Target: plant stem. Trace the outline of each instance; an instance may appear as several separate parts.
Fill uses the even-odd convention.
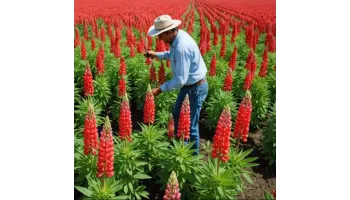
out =
[[[238,151],[240,143],[240,137],[241,139],[240,135],[238,139],[237,138],[238,141],[236,145],[236,151],[238,154]]]
[[[218,158],[217,171],[217,176],[219,176],[219,169],[220,165],[219,167],[220,163],[220,158]]]

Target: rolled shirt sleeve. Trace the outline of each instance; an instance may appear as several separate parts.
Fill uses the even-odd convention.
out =
[[[163,52],[156,52],[156,55],[158,59],[162,60],[166,60],[170,59],[170,51],[167,51]]]
[[[178,46],[175,51],[174,53],[175,61],[175,66],[173,74],[173,79],[161,85],[160,87],[163,92],[167,92],[172,90],[181,88],[187,82],[189,75],[190,66],[191,62],[191,54],[188,49],[189,48],[183,48],[183,46]]]

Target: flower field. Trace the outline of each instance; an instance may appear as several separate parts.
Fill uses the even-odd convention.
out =
[[[275,199],[276,129],[276,4],[274,0],[239,0],[235,1],[223,0],[168,0],[164,1],[146,0],[142,1],[102,0],[75,0],[74,29],[74,175],[75,199],[254,199]],[[193,155],[192,143],[184,143],[189,137],[190,111],[188,97],[182,104],[179,120],[178,133],[174,133],[174,120],[171,114],[178,94],[177,90],[154,96],[150,90],[172,79],[172,74],[169,61],[163,61],[144,57],[145,50],[164,51],[169,50],[169,46],[157,38],[147,37],[147,32],[156,17],[163,14],[167,14],[182,21],[179,28],[188,32],[197,43],[208,70],[207,79],[209,86],[209,93],[203,105],[199,124],[200,128],[201,146],[200,155]]]

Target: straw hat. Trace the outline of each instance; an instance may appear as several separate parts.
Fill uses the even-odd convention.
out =
[[[168,15],[161,15],[154,20],[154,25],[151,26],[148,31],[148,35],[152,37],[155,36],[172,29],[178,26],[182,23],[180,20],[174,20]]]

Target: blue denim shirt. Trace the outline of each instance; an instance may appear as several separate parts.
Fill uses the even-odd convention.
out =
[[[171,63],[171,69],[173,73],[173,78],[169,81],[161,85],[160,87],[163,92],[165,92],[180,88],[184,85],[190,85],[195,83],[199,81],[205,77],[207,72],[206,66],[202,57],[198,46],[191,36],[186,32],[182,30],[178,30],[177,36],[170,47],[170,51],[161,52],[157,52],[156,55],[160,60],[170,59]]]

